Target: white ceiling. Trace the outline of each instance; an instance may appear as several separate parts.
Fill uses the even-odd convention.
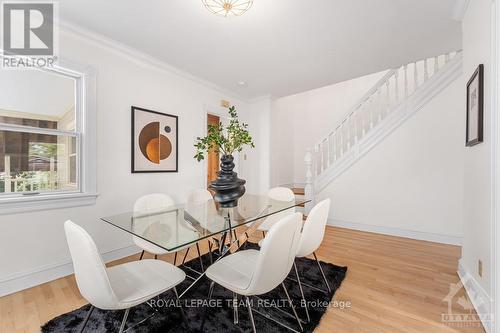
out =
[[[277,97],[291,94],[331,84],[461,48],[461,24],[452,19],[455,0],[255,0],[251,9],[241,17],[227,18],[215,16],[202,6],[201,0],[65,0],[59,2],[62,19],[128,45],[181,69],[248,98],[270,94]],[[246,81],[246,86],[238,86],[237,81]]]

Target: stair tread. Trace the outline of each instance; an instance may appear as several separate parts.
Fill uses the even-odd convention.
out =
[[[292,188],[293,193],[297,195],[305,195],[305,189],[303,188],[299,188],[296,187]]]

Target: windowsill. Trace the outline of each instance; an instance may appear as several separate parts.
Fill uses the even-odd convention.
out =
[[[27,212],[56,209],[82,206],[93,205],[95,204],[98,193],[59,193],[57,194],[43,194],[35,196],[18,197],[0,198],[0,215],[15,214]]]

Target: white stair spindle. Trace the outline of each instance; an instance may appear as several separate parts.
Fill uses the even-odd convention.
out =
[[[364,137],[364,136],[366,133],[366,118],[365,120],[366,114],[364,105],[361,105],[359,109],[359,112],[361,120],[361,136],[360,138]]]
[[[346,139],[347,149],[350,149],[351,145],[351,130],[350,121],[350,117],[345,120],[346,126]]]
[[[447,64],[450,60],[450,53],[446,53],[445,56],[445,64]]]
[[[397,103],[399,100],[399,78],[398,80],[399,74],[399,68],[395,73],[394,75],[395,79],[395,102]]]
[[[314,199],[313,176],[313,160],[311,150],[312,149],[308,148],[304,158],[305,167],[306,171],[306,184],[304,190],[304,194],[306,199],[311,201],[305,204],[305,214],[307,215],[314,205],[313,201]]]
[[[434,75],[438,72],[439,68],[439,59],[437,55],[434,59],[434,71],[433,75]]]
[[[380,86],[378,89],[377,96],[377,100],[378,116],[378,120],[381,121],[383,116],[383,111],[384,111],[382,99],[382,92]]]
[[[418,86],[419,86],[418,79],[418,69],[417,62],[415,62],[414,65],[414,87],[413,91],[417,90]]]
[[[366,105],[368,109],[369,123],[369,128],[372,129],[374,125],[374,113],[372,100],[371,95],[366,102]]]
[[[387,80],[386,85],[386,107],[385,114],[389,114],[390,112],[391,100],[390,93],[389,80]]]
[[[357,122],[358,116],[358,110],[360,109],[356,109],[352,116],[353,117],[354,135],[354,144],[357,144],[358,140],[358,120]]]
[[[326,169],[325,164],[326,164],[325,153],[325,148],[324,141],[322,141],[320,145],[321,164],[321,170],[322,172]]]
[[[315,178],[318,174],[319,176],[319,172],[318,153],[318,148],[317,144],[313,147],[312,158],[314,176]]]
[[[428,69],[428,59],[425,59],[424,62],[424,82],[428,80],[429,76]]]
[[[343,124],[341,124],[339,128],[338,128],[340,140],[340,156],[341,158],[344,152],[344,147],[343,130]]]
[[[333,150],[332,155],[333,159],[332,164],[335,163],[335,162],[337,158],[337,150],[336,131],[334,131],[332,135]]]
[[[322,145],[318,144],[316,150],[316,161],[315,159],[317,170],[318,170],[317,174],[319,175],[320,173],[321,175],[322,169],[321,170],[322,160],[321,162],[322,155],[320,150],[321,146]]]
[[[404,91],[405,97],[408,97],[408,65],[404,65]]]
[[[333,158],[332,154],[333,148],[333,143],[332,139],[333,135],[331,132],[328,136],[328,165],[331,166],[329,165],[333,164]]]

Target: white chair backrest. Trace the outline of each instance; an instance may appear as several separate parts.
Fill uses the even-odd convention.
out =
[[[290,188],[282,187],[277,187],[270,189],[268,192],[268,197],[274,200],[283,201],[291,201],[295,199],[295,196],[293,192]]]
[[[136,200],[133,210],[135,212],[145,212],[152,213],[156,211],[160,211],[174,205],[174,201],[171,197],[166,194],[162,193],[155,193],[151,194],[145,195]]]
[[[294,213],[285,217],[273,225],[267,234],[262,244],[258,258],[256,268],[248,289],[249,293],[259,295],[270,291],[282,283],[291,270],[297,251],[300,238],[300,232],[302,224],[302,214],[298,213]]]
[[[136,200],[133,208],[134,216],[140,216],[144,214],[154,214],[155,212],[159,212],[168,208],[175,204],[172,198],[166,194],[162,193],[154,193],[143,196]],[[163,213],[162,215],[155,215],[134,220],[133,231],[137,234],[144,234],[150,232],[147,230],[157,222],[164,221],[169,217]],[[158,254],[166,251],[158,247],[157,247],[137,236],[132,236],[134,243],[141,248],[145,249],[146,248],[154,249]],[[171,218],[175,220],[175,213],[171,213]]]
[[[213,199],[212,195],[208,190],[204,189],[195,189],[190,192],[187,199],[187,204],[190,205],[204,204],[206,201],[211,200]]]
[[[119,302],[111,286],[104,263],[94,242],[88,233],[81,227],[69,220],[64,224],[67,241],[74,266],[74,271],[78,287],[83,297],[94,306],[101,309],[113,309]]]
[[[194,217],[200,224],[203,227],[215,232],[220,228],[219,224],[215,223],[214,217],[218,215],[216,205],[212,195],[208,190],[204,189],[195,189],[189,193],[186,204],[186,207],[190,215]],[[224,223],[224,219],[221,217],[219,222]]]
[[[295,201],[295,196],[293,192],[290,188],[280,187],[276,187],[269,190],[267,194],[272,204],[272,201],[288,202]],[[265,218],[265,222],[263,222],[263,225],[267,225],[269,227],[283,218],[291,214],[295,213],[295,208],[290,208],[283,211],[276,213]]]
[[[302,233],[301,235],[299,248],[297,253],[297,257],[302,257],[310,255],[318,249],[323,240],[331,202],[331,199],[325,199],[313,207],[309,213],[303,227]]]

